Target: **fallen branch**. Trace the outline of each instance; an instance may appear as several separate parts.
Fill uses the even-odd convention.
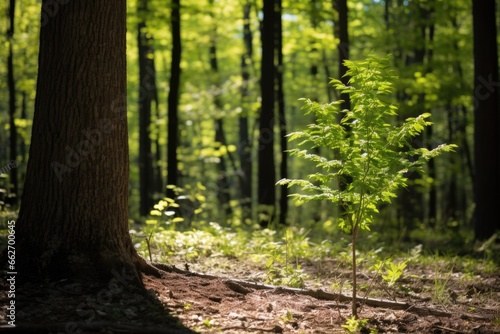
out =
[[[195,276],[210,279],[216,279],[221,280],[232,290],[238,293],[246,294],[250,291],[242,289],[248,288],[258,290],[274,290],[277,292],[284,292],[294,294],[305,295],[322,300],[328,300],[346,302],[352,302],[352,296],[339,293],[334,293],[326,292],[320,289],[315,290],[274,286],[274,285],[247,281],[243,280],[183,270],[176,267],[158,263],[151,263],[157,268],[166,272],[172,272],[188,276]],[[430,315],[441,317],[451,317],[455,314],[427,307],[422,307],[406,302],[400,302],[382,299],[370,298],[357,298],[358,302],[372,307],[385,308],[396,310],[402,310],[416,314],[421,316]],[[488,320],[488,318],[470,314],[465,314],[460,317],[465,317],[469,319],[482,320]]]

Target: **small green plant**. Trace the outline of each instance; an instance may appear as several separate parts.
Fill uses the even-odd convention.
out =
[[[308,179],[281,179],[278,185],[299,186],[308,194],[291,194],[295,199],[304,202],[315,200],[326,200],[341,206],[343,214],[338,219],[338,226],[351,235],[352,273],[353,292],[352,311],[353,316],[357,317],[356,302],[356,243],[360,230],[368,230],[378,212],[378,208],[383,202],[390,203],[396,196],[396,191],[406,185],[409,172],[422,172],[427,161],[445,151],[452,151],[455,146],[443,144],[431,150],[413,147],[412,139],[421,133],[431,123],[426,120],[431,114],[425,113],[415,118],[409,118],[401,125],[397,125],[397,107],[388,102],[390,96],[393,92],[393,83],[396,78],[389,64],[391,57],[378,58],[371,56],[365,61],[344,61],[348,68],[347,75],[351,78],[347,86],[338,80],[332,80],[333,86],[342,93],[350,95],[352,110],[340,110],[340,100],[325,105],[303,98],[306,114],[315,114],[316,124],[309,124],[305,130],[288,134],[289,140],[301,140],[298,148],[290,150],[290,154],[313,162],[318,172],[308,175]],[[321,148],[322,156],[316,153],[315,148]]]
[[[292,314],[289,310],[286,310],[285,314],[280,317],[283,322],[286,323],[293,322],[294,320],[294,318]]]
[[[215,322],[212,318],[212,320],[206,318],[204,319],[203,319],[202,323],[205,327],[209,329],[213,327],[214,327],[215,323]]]
[[[376,264],[370,268],[378,273],[382,273],[381,276],[384,281],[390,286],[393,286],[400,277],[402,276],[403,272],[407,265],[407,261],[403,261],[398,263],[395,262],[391,259],[387,260],[378,260]]]
[[[346,332],[350,334],[354,334],[361,333],[361,330],[364,329],[367,323],[368,319],[357,319],[357,317],[353,316],[349,318],[348,318],[345,325],[342,325]]]
[[[297,267],[290,265],[285,265],[283,268],[275,263],[272,257],[266,264],[266,278],[265,282],[275,285],[281,286],[285,286],[299,288],[303,288],[305,285],[305,280],[309,278],[308,274],[304,273],[300,265],[297,265]]]
[[[450,297],[448,287],[447,289],[448,278],[441,279],[437,277],[434,280],[434,284],[432,296],[432,300],[436,303],[443,305],[448,304],[450,301]]]

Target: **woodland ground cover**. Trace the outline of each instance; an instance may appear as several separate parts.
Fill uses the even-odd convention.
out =
[[[91,285],[70,281],[49,283],[33,292],[28,284],[18,298],[20,304],[19,317],[39,332],[48,328],[63,328],[71,319],[83,333],[97,332],[96,328],[127,332],[173,333],[174,324],[182,323],[182,327],[201,333],[253,333],[280,332],[287,333],[396,332],[419,333],[495,333],[500,331],[500,287],[499,252],[491,242],[473,248],[471,244],[454,245],[444,241],[436,231],[427,231],[435,240],[418,240],[418,232],[414,239],[394,241],[391,237],[396,231],[374,231],[369,235],[361,235],[357,252],[359,263],[358,273],[359,321],[350,320],[351,265],[350,236],[336,229],[327,234],[321,224],[302,227],[288,227],[275,230],[244,226],[232,227],[206,221],[195,221],[189,226],[175,226],[167,221],[150,219],[149,224],[130,223],[130,232],[136,248],[143,257],[154,263],[162,263],[162,278],[144,276],[144,283],[150,290],[150,297],[124,287],[117,291],[110,290],[112,297],[103,301],[98,298],[99,292],[108,291],[110,286]],[[44,289],[53,297],[38,301]],[[6,226],[2,226],[2,246],[6,241]],[[3,214],[3,221],[16,214]]]

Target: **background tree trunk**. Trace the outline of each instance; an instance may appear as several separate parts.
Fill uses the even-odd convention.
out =
[[[213,85],[213,102],[217,113],[221,113],[223,106],[220,95],[220,91],[219,72],[217,54],[217,23],[213,8],[214,0],[209,0],[210,11],[210,15],[212,22],[212,28],[209,45],[209,58],[211,74],[213,75],[212,81]],[[223,214],[222,221],[226,221],[232,214],[230,190],[226,159],[225,155],[221,155],[218,165],[218,172],[216,185],[217,187],[216,192]],[[225,135],[223,118],[220,116],[216,116],[214,127],[215,127],[215,142],[217,146],[227,146]],[[228,157],[231,153],[227,151]]]
[[[274,84],[275,68],[274,63],[275,41],[274,33],[275,27],[274,21],[275,17],[275,6],[276,4],[274,0],[265,0],[263,8],[263,17],[261,33],[262,48],[261,71],[261,76],[260,81],[262,98],[259,125],[258,175],[258,186],[259,222],[261,226],[267,226],[274,218],[275,212],[276,184],[276,178],[274,148],[274,129],[275,93]]]
[[[98,0],[73,0],[59,7],[59,12],[42,26],[40,36],[39,68],[31,144],[25,185],[19,217],[16,227],[16,268],[20,279],[36,279],[46,276],[54,278],[75,276],[79,277],[109,279],[113,270],[120,272],[125,268],[134,274],[135,280],[139,283],[138,268],[146,265],[134,249],[128,231],[128,179],[129,173],[126,95],[126,9],[125,0],[109,2]]]
[[[276,82],[276,96],[278,111],[280,142],[281,155],[280,170],[280,178],[288,178],[288,159],[287,144],[288,138],[286,137],[287,133],[287,127],[285,111],[285,103],[283,83],[283,49],[282,14],[282,0],[276,0],[275,11],[275,48],[276,64],[275,68]],[[279,223],[283,225],[287,224],[288,200],[288,187],[280,187],[280,204]]]
[[[495,0],[474,0],[473,5],[474,66],[474,147],[475,181],[474,187],[475,199],[475,239],[482,240],[489,238],[496,231],[500,230],[500,219],[498,219],[498,209],[500,205],[500,197],[494,195],[500,186],[500,160],[499,92],[499,77],[497,35],[495,12]]]
[[[250,102],[249,97],[250,71],[250,67],[253,63],[253,53],[252,34],[250,22],[251,4],[248,0],[243,7],[243,17],[244,21],[243,26],[244,53],[241,60],[242,87],[241,92],[241,102],[243,110],[238,120],[239,124],[239,150],[240,169],[239,173],[240,195],[240,200],[242,208],[242,213],[243,219],[250,219],[252,214],[252,172],[251,141],[249,137],[249,122]]]
[[[348,13],[347,0],[332,0],[333,8],[338,12],[338,19],[337,24],[334,25],[335,29],[334,34],[338,35],[339,42],[337,46],[338,54],[338,78],[344,85],[348,85],[349,77],[346,76],[347,68],[344,64],[345,60],[349,60],[349,46],[348,23]],[[343,110],[351,110],[350,96],[345,93],[339,95],[342,101],[340,105],[341,111],[339,115],[339,121],[344,115]],[[352,182],[352,178],[346,175],[345,179],[339,180],[339,188],[343,190]],[[339,215],[345,215],[344,205],[339,205]],[[349,125],[344,125],[345,128],[349,131]]]
[[[9,0],[9,27],[7,31],[8,48],[7,69],[7,80],[9,100],[9,127],[10,149],[10,161],[16,161],[18,164],[17,157],[18,153],[17,152],[17,128],[15,123],[16,105],[16,90],[14,76],[13,51],[13,41],[15,22],[15,0]],[[17,204],[18,188],[18,168],[11,168],[9,173],[10,175],[10,186],[9,195],[11,204]]]
[[[181,70],[180,66],[181,58],[181,53],[180,10],[180,0],[172,0],[171,17],[172,47],[172,57],[170,73],[168,101],[168,133],[167,172],[167,184],[179,186],[178,173],[178,164],[177,149],[179,145],[179,140],[178,129],[179,125],[178,114],[178,109],[180,90],[180,82]],[[167,196],[173,198],[174,194],[167,189]]]
[[[154,177],[152,147],[151,132],[151,108],[155,93],[156,86],[155,81],[154,59],[152,56],[154,52],[151,45],[151,38],[148,38],[146,23],[143,18],[138,25],[139,90],[139,148],[140,192],[140,215],[144,216],[148,215],[154,204],[153,196],[154,190]],[[147,11],[147,0],[140,0],[138,4],[138,11],[139,17],[144,17]]]
[[[338,77],[341,82],[346,85],[350,78],[346,76],[347,68],[344,64],[344,60],[349,60],[349,45],[348,22],[348,13],[347,0],[333,0],[333,7],[337,10],[338,14],[338,28],[337,35],[339,39],[339,44],[337,45],[338,53]],[[346,109],[350,110],[350,98],[348,94],[341,94],[341,98],[344,102],[340,105],[342,110]]]

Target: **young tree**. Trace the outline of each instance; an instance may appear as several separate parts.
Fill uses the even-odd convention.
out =
[[[128,179],[129,173],[126,92],[126,5],[124,0],[110,2],[98,0],[74,0],[58,7],[60,11],[41,26],[38,80],[30,151],[22,203],[16,227],[16,269],[21,280],[37,279],[43,277],[80,277],[96,279],[110,279],[113,270],[127,270],[135,275],[138,284],[140,280],[139,272],[149,266],[135,251],[128,232]]]
[[[383,203],[390,203],[392,198],[396,197],[396,190],[406,185],[408,171],[421,170],[428,160],[444,152],[453,150],[456,146],[443,144],[432,150],[411,147],[411,140],[431,124],[426,120],[431,114],[425,113],[415,118],[408,118],[402,126],[393,125],[392,119],[396,118],[398,107],[387,103],[386,97],[394,93],[393,82],[395,78],[389,65],[390,57],[380,58],[370,57],[364,61],[346,61],[347,71],[351,78],[347,86],[339,80],[331,80],[336,88],[342,92],[350,95],[352,103],[351,110],[341,110],[342,100],[322,105],[307,99],[304,106],[306,113],[315,113],[317,123],[308,125],[305,130],[290,133],[290,140],[300,139],[299,148],[290,149],[291,154],[314,163],[316,172],[308,175],[306,179],[282,179],[277,184],[292,186],[299,185],[307,194],[296,193],[291,195],[302,202],[314,200],[326,201],[344,206],[344,215],[338,218],[339,227],[351,235],[352,277],[352,315],[357,318],[357,273],[356,242],[361,230],[369,230]],[[312,153],[307,148],[318,146],[335,153],[334,159]],[[351,181],[347,189],[331,188],[332,181],[344,178],[347,174]],[[342,111],[344,115],[339,122],[338,117]],[[350,123],[350,128],[346,129],[344,123]],[[401,150],[405,146],[409,147],[407,151]]]
[[[475,239],[484,240],[493,235],[496,230],[500,230],[500,222],[497,211],[500,206],[499,197],[493,195],[500,186],[500,162],[499,111],[499,78],[498,55],[495,2],[494,0],[475,0],[473,4],[474,67],[474,146],[475,180],[474,188],[475,200]]]

